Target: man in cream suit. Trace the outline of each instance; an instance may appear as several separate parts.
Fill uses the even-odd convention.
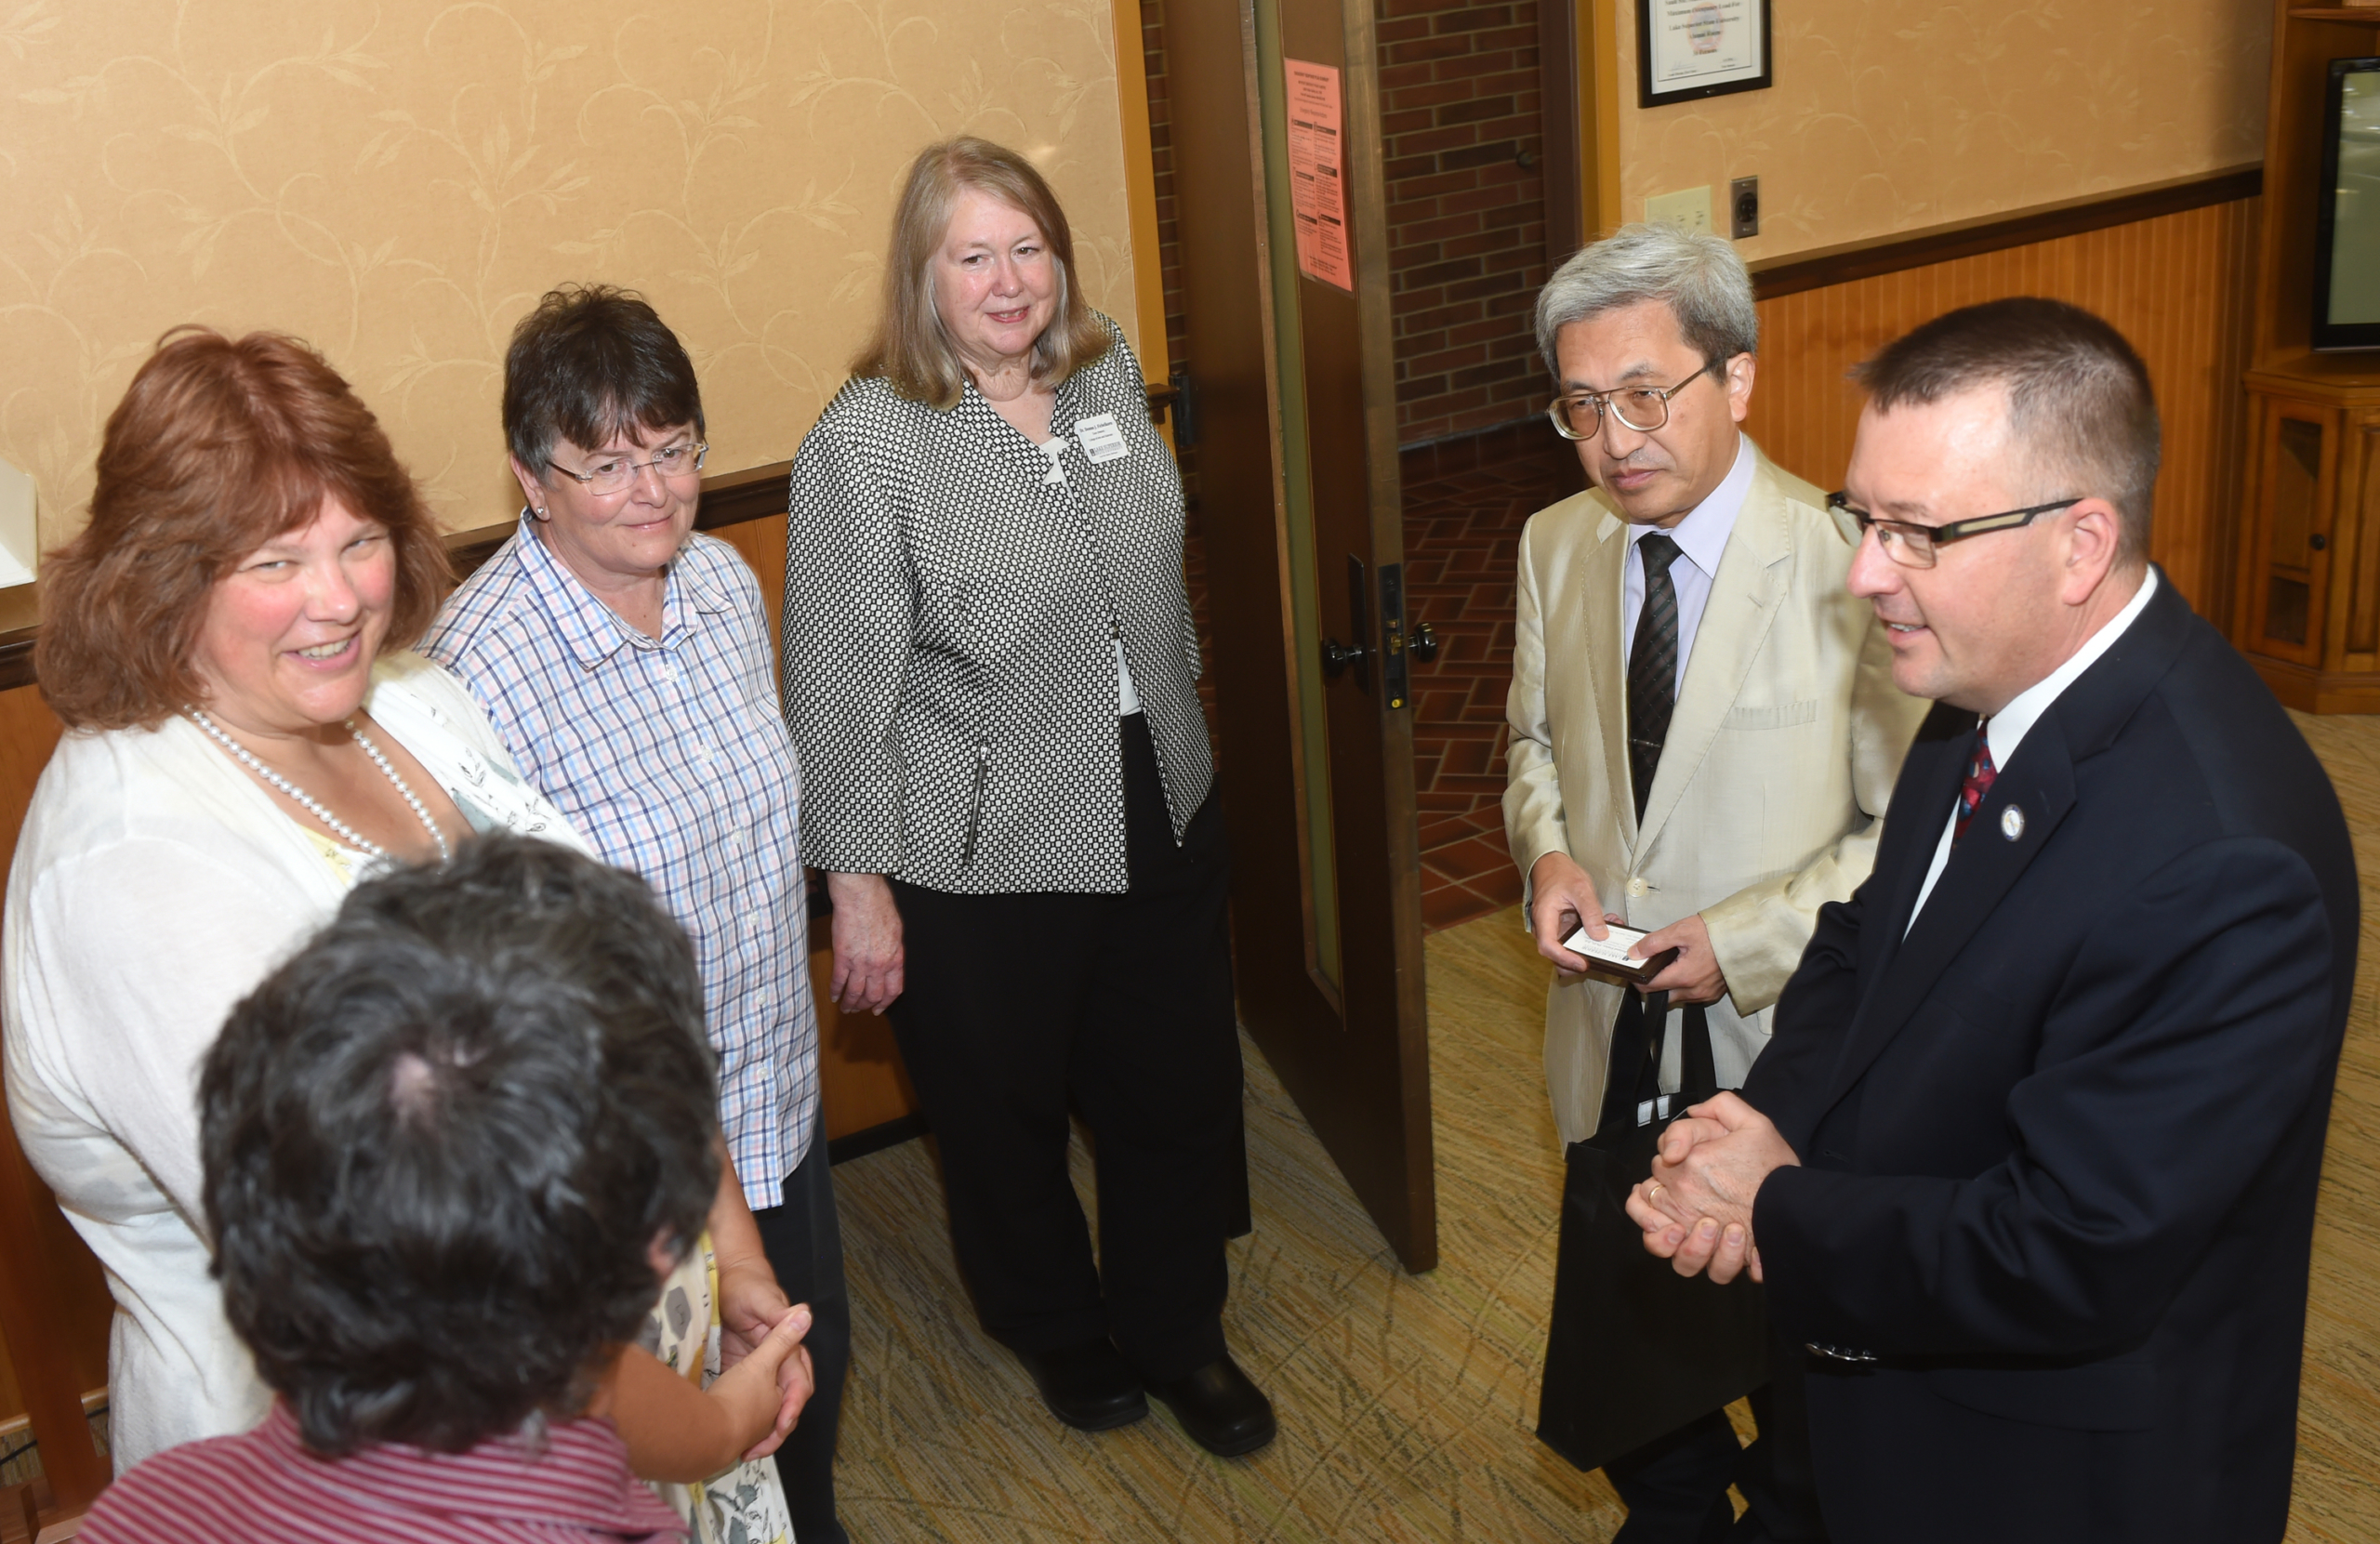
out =
[[[1757,322],[1749,273],[1726,240],[1640,224],[1586,248],[1559,269],[1538,299],[1536,334],[1560,389],[1551,416],[1578,448],[1593,486],[1532,516],[1521,541],[1505,821],[1538,947],[1558,969],[1548,997],[1545,1063],[1560,1140],[1578,1143],[1596,1130],[1612,1075],[1615,1104],[1680,1089],[1680,1004],[1705,1003],[1719,1088],[1739,1088],[1766,1041],[1768,1011],[1809,941],[1819,905],[1846,898],[1870,871],[1886,798],[1926,705],[1896,690],[1884,628],[1844,586],[1854,548],[1815,488],[1772,465],[1739,429],[1754,385]],[[1716,1412],[1605,1470],[1632,1511],[1624,1544],[1727,1537],[1739,1449],[1724,1413]],[[1580,926],[1600,939],[1607,920],[1651,931],[1635,954],[1679,953],[1643,991],[1668,994],[1659,1067],[1607,1068],[1616,1019],[1644,1012],[1644,996],[1580,973],[1587,962],[1561,945]],[[1743,1476],[1753,1505],[1739,1537],[1818,1537],[1797,1462]]]

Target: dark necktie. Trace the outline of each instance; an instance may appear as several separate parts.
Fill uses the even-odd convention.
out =
[[[1977,735],[1977,746],[1960,791],[1960,807],[1957,814],[1952,839],[1954,846],[1963,838],[1969,823],[1996,779],[1997,772],[1990,754],[1984,725],[1979,724]]]
[[[1674,707],[1679,640],[1679,615],[1676,591],[1670,569],[1681,551],[1672,537],[1654,532],[1636,542],[1645,570],[1645,596],[1628,660],[1627,704],[1630,764],[1636,815],[1642,821]]]

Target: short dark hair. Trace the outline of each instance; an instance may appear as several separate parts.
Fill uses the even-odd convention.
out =
[[[649,1251],[664,1236],[682,1254],[698,1238],[719,1183],[713,1059],[704,1037],[700,980],[688,939],[637,877],[535,838],[497,834],[467,841],[446,864],[398,870],[357,886],[330,924],[234,1009],[203,1068],[200,1094],[205,1201],[228,1321],[252,1351],[261,1379],[291,1402],[308,1446],[332,1456],[389,1441],[455,1452],[546,1413],[564,1419],[583,1407],[601,1355],[633,1337],[660,1290]]]
[[[502,416],[509,451],[531,473],[542,477],[557,440],[566,440],[585,450],[597,450],[616,434],[661,430],[692,421],[699,437],[706,427],[694,369],[679,339],[641,295],[631,290],[598,284],[564,285],[549,292],[515,327],[507,354]]]
[[[2147,368],[2122,335],[2099,316],[2069,303],[2041,297],[2012,297],[1970,306],[1937,317],[1899,338],[1851,372],[1881,412],[1907,403],[1926,404],[1973,389],[2000,386],[2009,394],[2009,434],[2025,458],[2037,497],[2099,496],[2115,505],[2121,520],[2120,562],[2147,562],[2161,450],[2159,416]]]
[[[103,730],[153,725],[205,697],[194,662],[215,586],[265,542],[311,523],[330,495],[390,532],[397,575],[383,652],[409,647],[430,624],[452,582],[446,552],[434,519],[375,416],[323,357],[297,337],[258,331],[235,339],[199,325],[171,329],[139,370],[105,426],[87,525],[49,558],[42,576],[43,624],[34,650],[43,696],[69,728]]]

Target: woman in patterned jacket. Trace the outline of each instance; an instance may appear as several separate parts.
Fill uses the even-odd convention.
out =
[[[1153,1392],[1210,1451],[1246,1454],[1275,1434],[1270,1403],[1231,1359],[1222,1329],[1230,1197],[1239,1172],[1241,1077],[1225,926],[1225,853],[1183,568],[1183,504],[1177,469],[1151,427],[1138,365],[1117,328],[1080,295],[1066,218],[1041,176],[1015,152],[964,137],[926,149],[913,165],[896,213],[876,336],[799,451],[792,469],[783,643],[785,701],[805,777],[804,860],[827,872],[834,913],[835,996],[847,1010],[887,1010],[943,1157],[954,1240],[986,1331],[1018,1353],[1056,1419],[1088,1431],[1137,1420]],[[1070,1105],[1091,1127],[1098,1164],[1100,1260],[1067,1175]]]

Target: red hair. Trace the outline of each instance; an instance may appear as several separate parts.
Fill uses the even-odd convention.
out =
[[[35,663],[44,697],[70,729],[152,726],[203,695],[192,660],[215,585],[242,559],[273,538],[311,523],[328,496],[389,530],[397,561],[396,587],[384,650],[408,647],[426,629],[452,580],[443,543],[421,495],[372,413],[320,355],[296,338],[260,331],[235,340],[194,324],[167,332],[107,422],[86,527],[46,560]]]

